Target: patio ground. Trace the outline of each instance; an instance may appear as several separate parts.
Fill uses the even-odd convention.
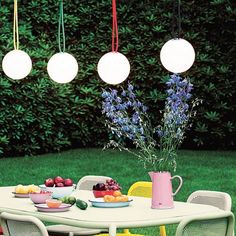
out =
[[[0,159],[0,186],[10,186],[20,184],[42,184],[44,179],[58,175],[71,178],[76,182],[84,175],[104,175],[112,177],[118,181],[123,188],[121,192],[126,193],[131,184],[139,180],[150,181],[147,171],[143,168],[142,164],[137,162],[136,158],[125,152],[120,152],[116,150],[109,150],[103,151],[100,149],[76,149],[59,153],[49,154],[31,157],[25,157]],[[236,152],[230,151],[223,152],[211,151],[187,151],[183,150],[179,152],[177,163],[178,164],[176,174],[182,176],[184,183],[182,188],[175,198],[177,200],[185,201],[191,192],[202,189],[207,190],[224,191],[231,195],[233,202],[233,207],[232,212],[236,213],[236,193],[235,189],[236,183],[236,173],[235,169],[236,163]],[[149,236],[157,235],[155,227],[142,229],[136,229],[132,230]],[[167,231],[168,235],[174,235],[174,226],[168,226]],[[175,190],[175,181],[173,184]]]

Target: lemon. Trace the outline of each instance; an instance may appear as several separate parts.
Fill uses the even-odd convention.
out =
[[[29,192],[29,187],[27,186],[23,186],[20,188],[20,192],[18,193],[24,194],[28,194]]]
[[[17,185],[15,189],[15,192],[21,194],[28,194],[28,190],[29,190],[28,186],[24,186],[20,184],[21,185]]]
[[[33,184],[31,185],[29,185],[28,188],[28,192],[31,193],[39,193],[40,192],[40,188],[37,186]]]
[[[21,188],[22,190],[23,185],[20,184],[16,186],[15,189],[15,193],[21,193]]]

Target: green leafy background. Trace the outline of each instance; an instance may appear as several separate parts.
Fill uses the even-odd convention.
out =
[[[31,56],[33,63],[33,70],[27,78],[20,81],[11,81],[0,70],[0,156],[30,155],[84,146],[101,146],[109,139],[101,111],[101,90],[108,87],[98,77],[96,67],[99,58],[105,53],[111,50],[111,1],[105,0],[72,0],[64,1],[64,5],[67,51],[75,56],[79,65],[78,77],[69,84],[61,85],[55,83],[48,78],[46,67],[48,59],[58,50],[56,39],[57,35],[58,15],[58,1],[46,0],[18,0],[19,14],[20,49],[24,50]],[[235,71],[235,41],[236,37],[234,27],[236,12],[233,1],[221,0],[206,0],[191,1],[183,0],[182,5],[182,21],[183,37],[192,43],[196,51],[196,60],[193,66],[184,76],[190,77],[195,87],[194,96],[203,99],[203,103],[198,107],[197,114],[193,121],[193,126],[187,133],[186,140],[182,147],[187,148],[224,149],[235,148],[235,92],[236,88]],[[117,0],[117,8],[120,42],[118,50],[129,58],[131,65],[131,72],[128,81],[136,86],[138,95],[143,102],[149,106],[149,111],[154,125],[158,124],[161,118],[160,111],[163,107],[165,96],[165,82],[169,75],[160,62],[159,55],[162,45],[171,38],[173,1],[133,0]],[[0,11],[0,52],[1,62],[4,55],[13,48],[12,35],[13,1],[7,0],[1,2]]]

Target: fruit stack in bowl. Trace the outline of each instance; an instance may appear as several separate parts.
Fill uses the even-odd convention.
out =
[[[113,195],[105,195],[103,198],[104,202],[125,202],[129,201],[129,199],[127,195],[124,195],[120,192],[122,191],[114,191]]]
[[[121,186],[115,181],[117,180],[109,179],[104,183],[97,183],[97,184],[93,186],[93,193],[95,197],[95,198],[104,197],[106,195],[114,195],[112,194],[116,191],[120,191],[121,190]]]
[[[40,192],[40,188],[37,186],[33,184],[29,185],[22,185],[20,184],[16,186],[15,189],[15,193],[18,194],[27,194],[35,192]]]
[[[60,176],[58,176],[54,178],[49,178],[44,181],[44,185],[40,185],[40,188],[47,191],[52,192],[52,197],[55,198],[61,198],[67,196],[68,196],[72,193],[74,189],[73,182],[70,178],[63,178]]]

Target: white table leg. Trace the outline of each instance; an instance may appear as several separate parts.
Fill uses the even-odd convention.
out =
[[[109,236],[116,236],[116,226],[112,224],[109,226]]]

